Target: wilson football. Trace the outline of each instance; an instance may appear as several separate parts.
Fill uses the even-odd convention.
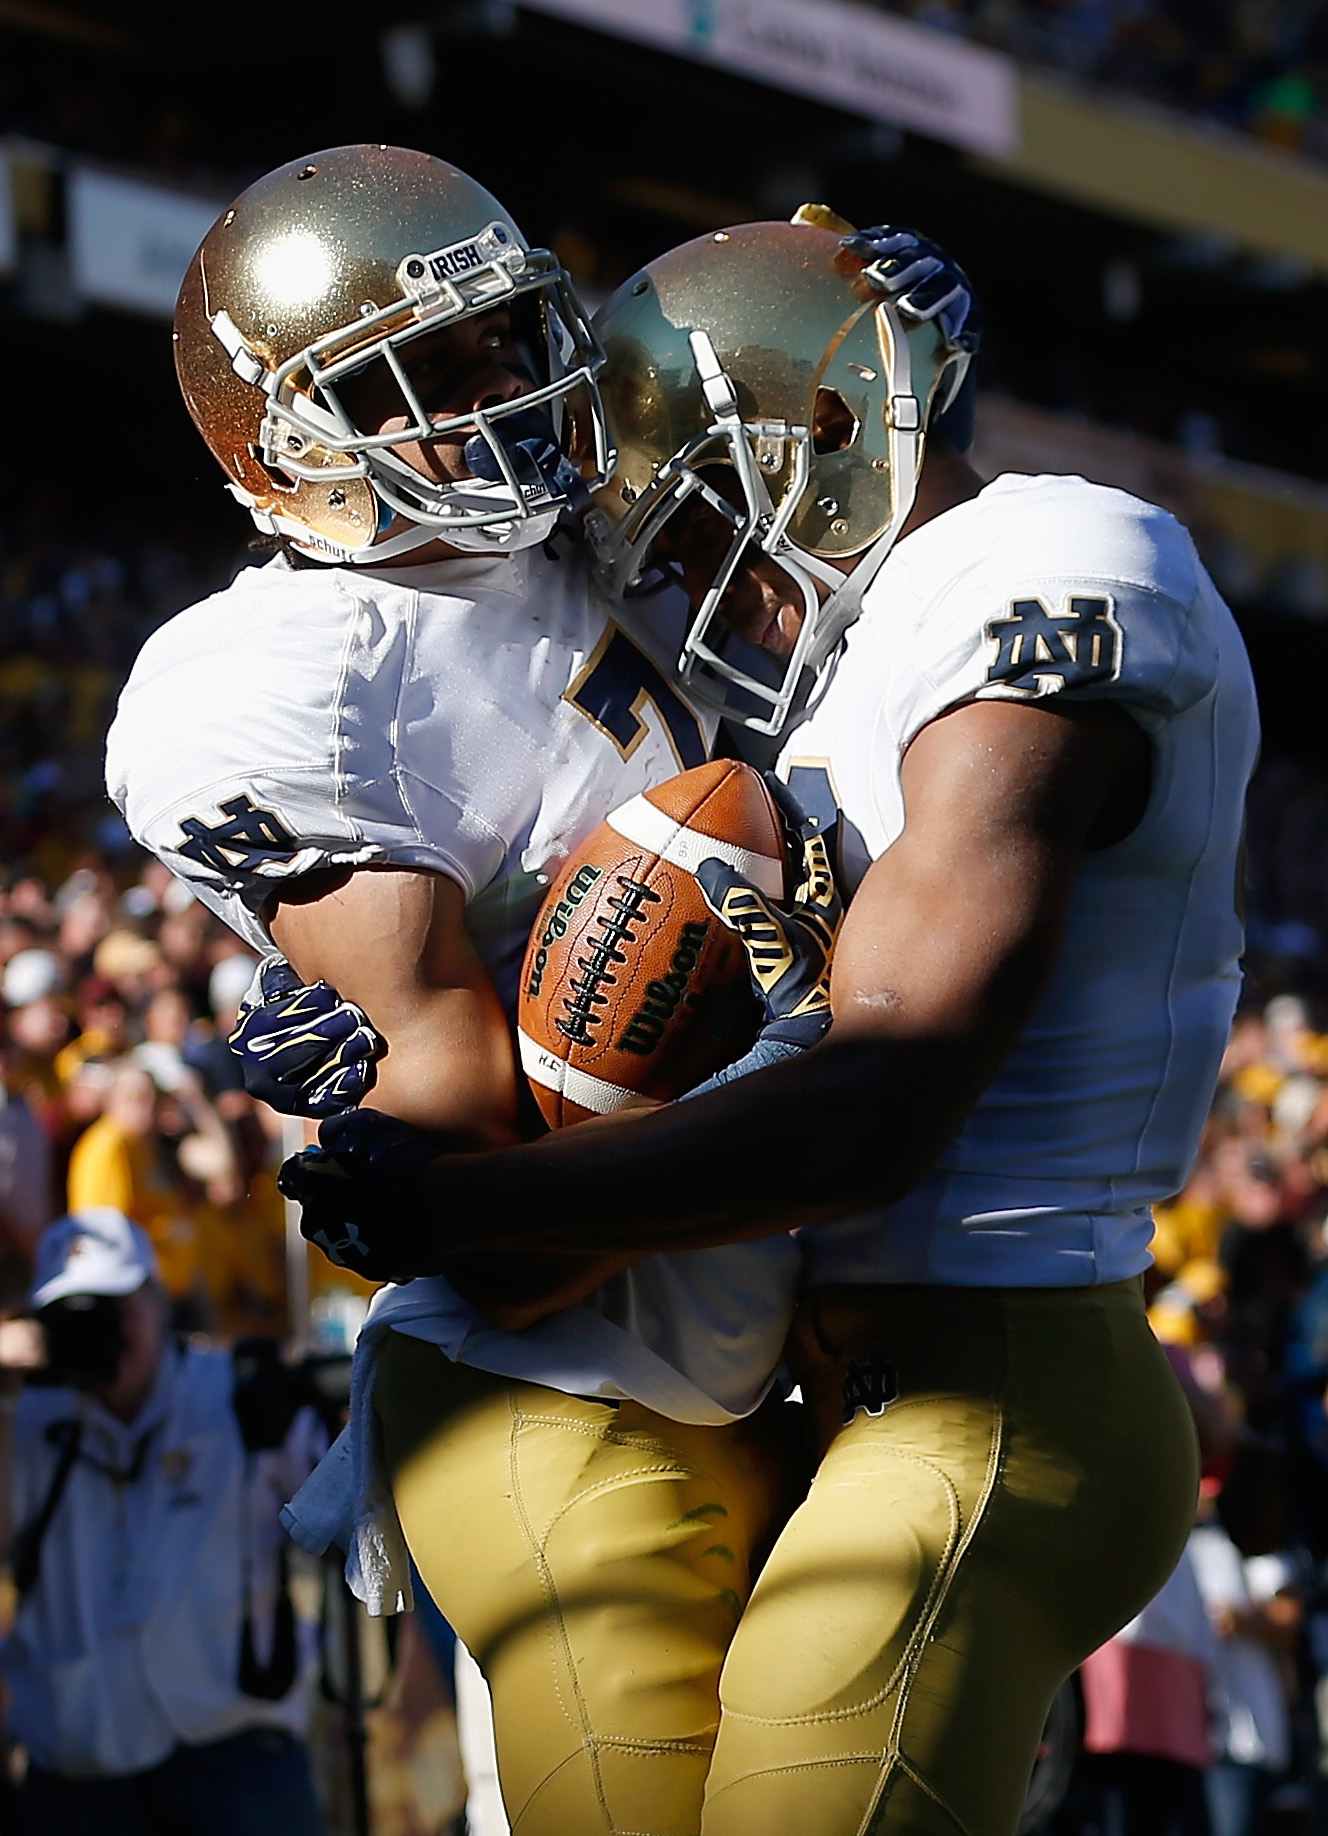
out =
[[[745,764],[721,759],[685,772],[618,808],[572,853],[546,898],[526,949],[518,1011],[520,1059],[545,1119],[556,1128],[629,1106],[642,1098],[670,1101],[741,1055],[754,1038],[758,1017],[741,944],[709,911],[693,873],[703,859],[720,857],[774,897],[784,896],[785,848],[780,816],[758,773]]]

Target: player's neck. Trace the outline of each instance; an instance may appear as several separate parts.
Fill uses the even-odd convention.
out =
[[[900,534],[900,540],[947,511],[977,496],[986,482],[965,457],[939,442],[927,448],[912,510]]]

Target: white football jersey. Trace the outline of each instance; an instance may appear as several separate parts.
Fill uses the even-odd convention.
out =
[[[107,786],[134,834],[256,949],[272,948],[263,908],[280,883],[323,866],[386,863],[446,873],[464,888],[467,926],[513,1020],[520,964],[536,910],[565,857],[613,808],[707,758],[716,722],[689,705],[660,664],[679,650],[682,615],[652,600],[649,637],[628,634],[589,586],[580,563],[533,551],[385,570],[293,569],[281,560],[241,573],[229,588],[178,615],[150,637],[132,670],[107,741]],[[427,1313],[403,1295],[410,1331],[483,1368],[584,1393],[631,1397],[684,1420],[723,1421],[754,1406],[779,1358],[797,1280],[797,1249],[789,1239],[647,1259],[592,1298],[523,1334],[498,1332],[443,1282],[429,1283]]]
[[[974,1285],[1082,1285],[1133,1277],[1149,1263],[1150,1205],[1184,1185],[1207,1113],[1239,986],[1239,870],[1245,789],[1258,750],[1255,694],[1241,637],[1182,527],[1163,510],[1078,478],[1005,476],[900,541],[873,583],[823,700],[783,749],[779,769],[810,803],[832,794],[843,812],[845,866],[854,884],[904,829],[901,759],[918,730],[944,711],[972,698],[1117,700],[1152,741],[1152,792],[1143,820],[1121,844],[1081,858],[1064,943],[1047,988],[1019,1040],[932,1172],[892,1208],[803,1232],[800,1242],[812,1283],[905,1282]]]
[[[107,783],[133,834],[257,949],[271,950],[263,906],[281,882],[325,866],[387,863],[447,873],[466,893],[468,927],[510,1013],[524,945],[545,888],[567,854],[618,803],[707,758],[714,725],[690,706],[646,649],[611,620],[577,563],[532,552],[379,571],[292,569],[282,561],[242,572],[229,588],[177,615],[147,640],[125,688],[107,741]]]

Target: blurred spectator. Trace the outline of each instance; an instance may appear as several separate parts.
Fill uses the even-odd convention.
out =
[[[93,953],[92,966],[96,978],[108,981],[125,1004],[140,1007],[160,981],[158,971],[162,968],[163,952],[158,943],[131,930],[118,928],[104,936]]]
[[[1088,1758],[1082,1769],[1096,1826],[1117,1836],[1208,1836],[1209,1823],[1203,1775],[1211,1756],[1209,1701],[1219,1659],[1218,1644],[1207,1615],[1188,1548],[1166,1585],[1140,1614],[1087,1660],[1081,1671],[1085,1711],[1084,1748]]]
[[[286,1332],[284,1213],[273,1179],[281,1154],[278,1126],[244,1092],[225,1038],[255,960],[158,862],[133,863],[138,875],[111,875],[105,856],[84,850],[58,885],[26,873],[0,894],[0,1301],[22,1290],[33,1233],[68,1202],[77,1205],[102,1203],[124,1208],[153,1237],[180,1325],[227,1334]],[[5,1191],[20,1188],[28,1196],[23,1223],[27,1248],[4,1230]]]
[[[270,1363],[253,1367],[275,1379],[264,1394],[237,1382],[242,1367],[227,1352],[175,1346],[167,1331],[167,1306],[147,1237],[119,1213],[104,1208],[60,1220],[41,1239],[31,1300],[45,1331],[52,1384],[25,1390],[0,1423],[11,1429],[16,1619],[0,1657],[11,1691],[11,1724],[30,1758],[21,1791],[22,1829],[37,1836],[212,1836],[319,1836],[322,1827],[303,1746],[302,1657],[286,1579],[280,1503],[310,1470],[324,1443],[318,1420]]]
[[[235,1028],[240,1003],[253,978],[257,965],[249,954],[231,954],[217,962],[209,978],[208,1000],[213,1019],[212,1031],[193,1059],[212,1094],[243,1090],[243,1081],[238,1064],[227,1043],[228,1036]]]
[[[8,1016],[8,1037],[13,1049],[13,1085],[22,1091],[36,1111],[47,1123],[49,1133],[54,1137],[59,1131],[59,1117],[63,1087],[55,1067],[55,1061],[69,1036],[71,1025],[67,1004],[56,996],[43,996],[17,1008]]]
[[[76,1012],[80,1030],[77,1036],[57,1053],[54,1062],[57,1077],[66,1089],[75,1082],[84,1067],[92,1063],[104,1063],[123,1054],[126,1049],[128,1012],[124,1000],[113,982],[103,976],[89,975],[78,987]]]
[[[20,949],[6,964],[0,983],[0,994],[10,1007],[21,1007],[59,992],[67,986],[68,976],[65,963],[55,951],[36,947]]]
[[[1205,1503],[1202,1520],[1192,1535],[1189,1551],[1206,1608],[1219,1642],[1216,1663],[1216,1684],[1223,1720],[1219,1755],[1208,1771],[1208,1797],[1213,1836],[1261,1836],[1272,1786],[1291,1760],[1290,1698],[1293,1686],[1290,1671],[1303,1615],[1297,1595],[1297,1570],[1289,1554],[1271,1553],[1245,1558]]]
[[[60,917],[58,941],[61,954],[80,973],[86,973],[91,966],[95,950],[110,929],[111,917],[108,900],[104,894],[94,889],[79,890],[75,897],[66,903]]]
[[[190,1061],[188,1049],[194,1019],[188,1001],[178,986],[167,986],[151,997],[142,1013],[143,1038],[130,1052],[133,1062],[148,1070],[159,1088],[168,1091],[176,1089],[187,1075]]]
[[[14,1060],[12,1049],[0,1048],[0,1308],[20,1300],[29,1285],[32,1257],[36,1242],[52,1213],[52,1160],[50,1143],[38,1117],[32,1111],[17,1080],[12,1075]]]
[[[177,1324],[201,1324],[195,1291],[199,1273],[197,1202],[188,1181],[202,1186],[236,1173],[234,1159],[226,1133],[191,1074],[184,1074],[171,1092],[160,1091],[150,1071],[125,1059],[112,1068],[102,1113],[75,1144],[69,1165],[68,1204],[71,1211],[111,1206],[144,1228],[158,1257],[163,1284],[176,1306]]]

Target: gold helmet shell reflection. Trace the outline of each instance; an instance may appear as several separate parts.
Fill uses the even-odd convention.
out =
[[[174,336],[177,373],[188,411],[237,495],[259,523],[327,561],[361,559],[395,516],[426,532],[374,548],[375,559],[452,530],[501,524],[503,510],[425,479],[349,420],[336,395],[336,379],[358,363],[388,357],[426,330],[518,300],[529,300],[538,352],[537,389],[519,403],[573,416],[589,455],[587,470],[602,478],[607,456],[594,377],[602,358],[593,331],[555,256],[530,246],[500,202],[468,175],[438,158],[396,146],[360,145],[335,148],[292,161],[251,185],[214,224],[190,265],[178,299]],[[508,520],[530,513],[514,480],[506,510]],[[426,434],[435,434],[434,418],[418,415]],[[494,445],[481,414],[473,422]]]
[[[653,572],[652,546],[684,505],[703,506],[729,525],[727,552],[690,622],[677,663],[680,676],[699,698],[760,733],[776,736],[806,706],[912,507],[929,418],[950,405],[969,361],[932,324],[908,318],[866,274],[864,261],[841,245],[848,226],[823,207],[805,208],[794,221],[744,224],[692,241],[652,262],[622,286],[595,317],[606,358],[601,384],[617,465],[586,519],[597,575],[609,595],[624,600]],[[780,659],[746,644],[723,618],[724,596],[755,549],[781,565],[803,598],[803,614],[792,653]]]
[[[772,428],[755,454],[773,500],[791,480],[792,452],[773,435],[778,426],[817,428],[819,390],[838,398],[836,421],[850,437],[814,440],[808,481],[787,530],[793,544],[818,556],[841,557],[862,553],[888,527],[898,495],[888,453],[896,354],[901,336],[909,343],[914,397],[921,405],[923,429],[937,393],[946,391],[949,356],[934,325],[905,322],[861,275],[862,262],[841,249],[839,233],[805,223],[764,222],[738,226],[691,241],[652,262],[618,291],[595,317],[607,362],[600,382],[619,463],[595,506],[616,525],[643,496],[663,466],[708,426],[710,418],[688,333],[703,328],[736,389],[742,421]]]

